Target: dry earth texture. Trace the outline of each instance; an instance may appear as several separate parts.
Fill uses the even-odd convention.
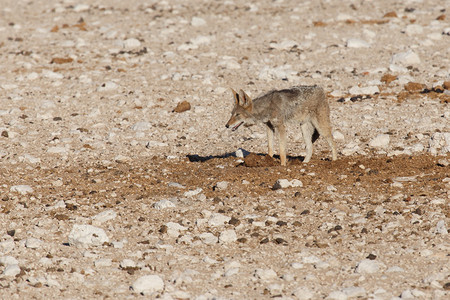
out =
[[[450,27],[449,2],[444,0],[368,1],[200,1],[87,1],[0,0],[0,299],[121,299],[146,298],[179,299],[450,299],[450,246],[448,228],[450,221]],[[313,159],[307,164],[301,163],[305,152],[298,123],[289,125],[288,166],[281,168],[278,156],[268,158],[264,127],[250,124],[233,133],[224,127],[234,103],[229,88],[243,89],[251,96],[299,84],[318,84],[325,88],[330,105],[334,136],[339,149],[339,160],[330,162],[330,149],[321,137],[314,145]]]

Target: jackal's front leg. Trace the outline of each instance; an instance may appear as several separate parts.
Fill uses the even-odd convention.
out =
[[[269,126],[267,126],[267,130],[268,146],[268,153],[270,157],[273,157],[274,153],[273,149],[274,137],[274,129]]]

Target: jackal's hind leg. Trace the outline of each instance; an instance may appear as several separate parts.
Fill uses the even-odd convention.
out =
[[[329,145],[332,151],[332,160],[337,160],[337,154],[335,142],[334,142],[332,134],[330,121],[328,116],[319,116],[321,117],[320,121],[315,119],[311,120],[314,126],[318,131],[320,135],[324,137]]]
[[[306,122],[301,125],[301,127],[302,133],[306,148],[306,155],[303,161],[304,163],[308,163],[310,160],[312,156],[313,148],[313,140],[312,142],[314,131],[315,133],[315,128],[311,122]]]

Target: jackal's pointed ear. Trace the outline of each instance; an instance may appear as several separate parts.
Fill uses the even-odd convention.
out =
[[[241,89],[239,93],[240,96],[244,103],[243,102],[243,106],[251,111],[252,107],[252,99]]]
[[[233,93],[233,96],[235,100],[235,105],[239,105],[239,101],[240,103],[239,99],[240,99],[239,95],[234,89],[230,88],[232,93]]]

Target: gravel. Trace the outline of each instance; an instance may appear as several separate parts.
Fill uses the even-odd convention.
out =
[[[313,1],[241,1],[191,1],[171,0],[148,3],[144,1],[2,1],[0,28],[0,299],[27,299],[156,298],[167,299],[413,299],[449,299],[448,237],[450,186],[449,162],[450,144],[450,27],[447,1],[325,1],[319,5]],[[225,129],[234,102],[229,88],[242,89],[253,98],[269,90],[315,84],[323,86],[329,103],[334,137],[339,151],[338,161],[329,161],[329,147],[322,137],[315,142],[312,160],[304,165],[305,148],[299,124],[288,124],[288,167],[280,167],[277,147],[273,158],[267,156],[266,128],[249,123],[234,132]]]

